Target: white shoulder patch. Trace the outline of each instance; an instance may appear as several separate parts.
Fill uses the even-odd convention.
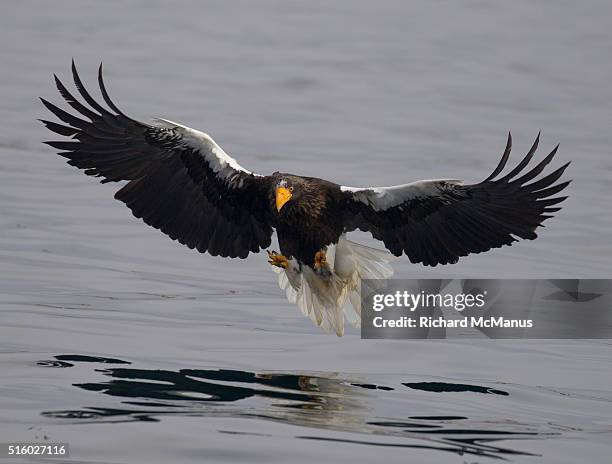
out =
[[[385,210],[412,199],[427,197],[434,197],[438,195],[443,184],[452,184],[459,185],[463,182],[453,179],[438,179],[436,180],[422,180],[406,184],[383,187],[369,187],[361,188],[341,186],[341,191],[352,193],[354,198],[358,201],[370,206],[376,211]]]
[[[160,127],[177,130],[181,135],[183,142],[189,147],[198,151],[206,160],[214,172],[224,179],[230,178],[238,172],[254,176],[263,177],[259,174],[253,173],[243,167],[233,158],[223,151],[223,149],[207,134],[172,121],[160,118],[154,119]]]

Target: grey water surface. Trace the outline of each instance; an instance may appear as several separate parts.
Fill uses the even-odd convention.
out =
[[[458,265],[425,269],[403,258],[395,263],[396,277],[612,278],[610,193],[612,168],[611,2],[419,2],[283,2],[279,1],[183,2],[21,2],[6,2],[0,22],[0,441],[69,442],[71,463],[164,462],[374,462],[486,463],[500,461],[539,463],[609,462],[612,451],[612,350],[609,341],[466,340],[427,341],[361,340],[355,328],[341,338],[321,332],[282,296],[263,254],[240,261],[199,255],[144,225],[112,197],[118,185],[102,185],[65,164],[43,141],[53,138],[35,119],[49,117],[36,97],[59,101],[51,74],[70,80],[70,60],[74,57],[87,84],[94,89],[97,64],[104,60],[107,85],[118,106],[137,119],[161,116],[208,132],[246,168],[266,174],[278,170],[321,177],[352,186],[388,185],[426,178],[484,179],[494,168],[504,147],[507,131],[512,129],[515,161],[528,150],[538,131],[542,130],[540,157],[560,143],[556,166],[571,159],[569,198],[536,240],[465,258]],[[355,235],[360,242],[375,244],[369,236]]]

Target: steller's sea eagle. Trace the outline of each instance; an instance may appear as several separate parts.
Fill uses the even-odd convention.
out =
[[[387,278],[393,273],[388,261],[405,253],[412,262],[432,266],[457,262],[460,257],[512,244],[518,238],[535,240],[537,227],[559,209],[557,205],[567,197],[557,196],[570,182],[558,182],[569,163],[544,176],[540,175],[556,154],[557,147],[533,168],[526,170],[538,146],[539,136],[527,154],[510,172],[501,176],[510,154],[511,138],[509,133],[505,150],[494,172],[481,182],[469,185],[457,180],[426,180],[386,187],[346,187],[326,180],[278,172],[265,176],[249,172],[219,147],[209,135],[174,122],[158,118],[152,125],[127,117],[111,100],[105,88],[100,64],[97,81],[107,108],[95,100],[84,87],[73,62],[72,73],[76,88],[86,104],[76,99],[55,75],[55,82],[62,97],[80,116],[75,116],[42,99],[42,103],[63,123],[41,120],[48,129],[70,139],[44,142],[57,149],[68,163],[105,182],[128,181],[114,196],[126,204],[137,217],[188,247],[215,256],[243,258],[270,246],[273,230],[277,232],[280,253],[268,251],[268,259],[279,276],[279,284],[294,303],[319,326],[343,335],[345,315],[358,325],[360,318],[359,283],[361,278]],[[389,252],[368,247],[346,240],[345,233],[358,229],[371,233],[374,238],[382,241]]]

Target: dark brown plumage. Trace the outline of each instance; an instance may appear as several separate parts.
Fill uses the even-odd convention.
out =
[[[316,252],[337,241],[342,234],[357,229],[370,232],[395,255],[406,254],[412,262],[433,266],[456,262],[459,257],[510,244],[518,238],[535,239],[535,229],[560,208],[554,206],[567,197],[555,197],[569,182],[556,183],[568,164],[547,175],[536,179],[555,156],[556,148],[532,170],[526,170],[537,148],[539,137],[525,158],[505,176],[499,177],[507,162],[511,146],[511,137],[499,164],[488,179],[469,186],[455,180],[421,181],[393,187],[363,188],[344,187],[325,180],[278,173],[264,177],[247,171],[231,158],[207,135],[164,119],[153,125],[133,120],[120,111],[106,92],[100,66],[99,83],[106,109],[85,90],[73,62],[72,70],[76,88],[87,106],[76,99],[56,76],[58,91],[79,116],[75,116],[42,99],[43,104],[63,123],[42,120],[46,127],[70,140],[47,142],[73,165],[105,182],[128,181],[114,196],[129,207],[135,216],[189,247],[215,255],[244,258],[250,253],[269,247],[273,230],[277,231],[281,253],[312,267]]]
[[[275,173],[271,176],[272,185],[276,185],[283,180],[294,189],[292,198],[282,209],[272,216],[272,226],[276,229],[281,253],[288,257],[294,257],[304,264],[312,266],[316,252],[337,241],[344,232],[344,225],[342,219],[342,210],[345,199],[345,195],[340,189],[339,185],[317,178],[296,176],[291,174]],[[270,189],[270,205],[274,205],[274,189]]]

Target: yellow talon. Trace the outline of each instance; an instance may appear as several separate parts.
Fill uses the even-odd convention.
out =
[[[327,263],[326,250],[322,249],[317,252],[314,257],[314,269],[317,274],[322,277],[327,278],[331,277],[332,272]]]
[[[315,269],[319,269],[325,267],[327,263],[326,258],[326,254],[325,250],[320,250],[315,254],[314,261],[314,267]]]
[[[277,253],[276,251],[267,251],[268,257],[268,261],[271,265],[279,267],[286,269],[289,265],[289,263],[286,257]]]

